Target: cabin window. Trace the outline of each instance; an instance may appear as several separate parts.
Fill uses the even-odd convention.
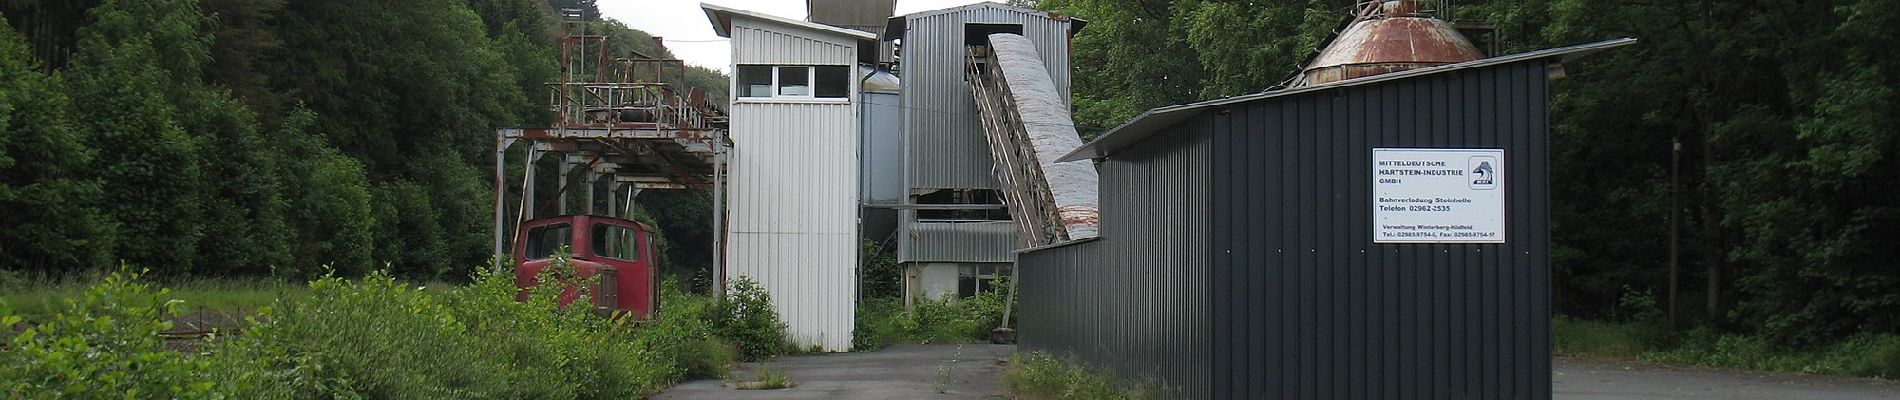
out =
[[[738,69],[737,77],[739,82],[740,97],[771,97],[773,92],[773,66],[740,65]]]
[[[530,228],[527,234],[523,258],[527,260],[536,260],[550,258],[563,248],[571,246],[572,228],[569,224],[561,223],[541,226]]]
[[[745,98],[832,99],[848,98],[852,80],[851,66],[783,66],[739,65],[737,74],[740,96]]]
[[[811,69],[807,67],[782,66],[777,68],[778,76],[778,95],[782,97],[806,97],[811,96]]]
[[[848,97],[851,75],[849,66],[817,66],[814,73],[815,79],[815,97],[822,98],[843,98]]]
[[[640,254],[637,241],[637,230],[618,225],[600,224],[594,224],[591,242],[594,255],[602,257],[631,261],[637,261]]]

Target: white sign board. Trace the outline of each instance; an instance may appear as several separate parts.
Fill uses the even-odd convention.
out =
[[[1372,160],[1374,242],[1379,243],[1505,243],[1505,169],[1503,149],[1374,148]]]

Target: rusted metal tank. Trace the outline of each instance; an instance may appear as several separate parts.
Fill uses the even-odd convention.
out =
[[[1416,0],[1362,2],[1357,18],[1304,68],[1299,86],[1309,86],[1374,75],[1479,59],[1484,55],[1466,38],[1445,21],[1432,17],[1430,10],[1421,10]]]

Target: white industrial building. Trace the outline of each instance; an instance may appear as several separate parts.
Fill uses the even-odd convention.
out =
[[[828,351],[850,351],[857,293],[859,177],[859,51],[876,48],[874,34],[718,6],[701,5],[720,36],[731,38],[733,77],[730,132],[734,147],[731,159],[724,266],[728,280],[749,276],[768,291],[795,344],[801,348],[819,346]]]
[[[722,267],[728,279],[750,276],[769,291],[797,346],[849,350],[859,285],[860,243],[887,248],[904,267],[905,299],[959,297],[997,289],[991,282],[1011,269],[1018,249],[1095,235],[1095,172],[1090,164],[1055,165],[1053,157],[1081,144],[1069,124],[1069,39],[1086,21],[992,2],[892,17],[893,1],[808,0],[808,22],[702,3],[718,34],[732,39],[732,103],[730,109],[732,152]],[[991,55],[992,33],[1010,43]],[[1060,185],[1050,186],[1043,173],[1060,174]]]

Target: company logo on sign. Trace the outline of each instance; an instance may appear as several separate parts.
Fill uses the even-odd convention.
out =
[[[1496,168],[1493,166],[1496,162],[1495,157],[1487,156],[1474,156],[1469,159],[1468,165],[1471,178],[1470,187],[1476,190],[1492,190],[1496,188]]]
[[[1502,163],[1505,155],[1501,149],[1405,148],[1373,148],[1372,153],[1372,235],[1375,243],[1505,243],[1505,205],[1507,165]]]

